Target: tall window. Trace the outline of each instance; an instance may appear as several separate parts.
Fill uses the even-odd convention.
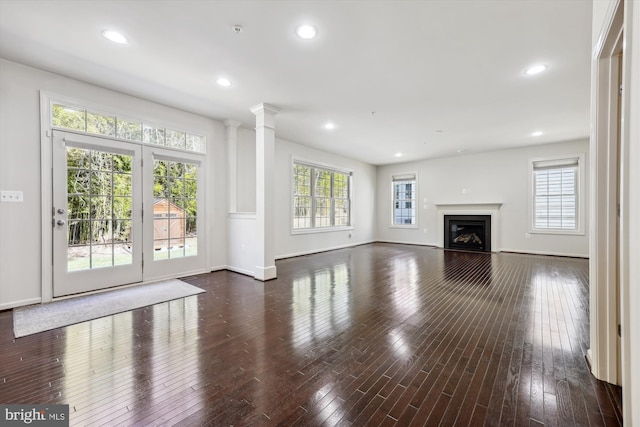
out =
[[[393,213],[392,224],[395,226],[408,226],[416,224],[416,174],[406,174],[404,175],[394,175],[392,179],[393,183]]]
[[[350,204],[350,181],[351,173],[300,163],[294,163],[293,170],[293,228],[298,230],[307,229],[342,227],[350,226]]]
[[[578,187],[579,179],[579,158],[532,161],[533,195],[533,231],[539,230],[578,231],[579,219]]]

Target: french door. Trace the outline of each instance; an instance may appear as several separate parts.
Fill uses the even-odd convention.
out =
[[[142,151],[139,145],[101,138],[58,131],[53,131],[53,261],[54,297],[86,292],[124,284],[139,282],[143,280],[142,259],[142,186],[141,163]]]
[[[201,271],[206,263],[204,255],[204,235],[197,232],[203,229],[204,187],[201,183],[204,179],[204,170],[202,162],[202,155],[177,151],[155,146],[144,146],[143,150],[144,170],[143,177],[144,199],[143,249],[144,255],[144,279],[148,280],[175,277]]]
[[[54,130],[53,135],[53,204],[52,215],[53,237],[53,296],[57,297],[145,281],[155,280],[200,272],[205,269],[204,237],[197,234],[203,228],[204,192],[201,183],[204,179],[203,155],[181,152],[158,146],[148,146],[105,138]]]

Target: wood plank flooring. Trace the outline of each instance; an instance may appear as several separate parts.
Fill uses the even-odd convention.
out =
[[[14,340],[11,311],[0,312],[0,403],[69,403],[71,425],[84,426],[168,425],[219,426],[289,425],[294,426],[408,426],[499,425],[522,426],[623,425],[614,398],[619,390],[591,377],[584,356],[589,345],[588,260],[515,254],[464,253],[425,247],[379,243],[278,261],[278,279],[263,283],[227,270],[183,279],[205,289],[207,293]]]

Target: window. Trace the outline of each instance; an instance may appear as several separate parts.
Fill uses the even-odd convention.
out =
[[[87,109],[52,103],[52,126],[63,129],[73,130],[131,141],[142,142],[149,144],[161,145],[185,151],[205,152],[205,138],[200,136],[136,121],[128,120],[115,115],[92,112]]]
[[[347,227],[351,225],[350,208],[351,204],[350,197],[351,173],[297,162],[293,166],[293,218],[292,229],[297,230]]]
[[[416,219],[415,215],[416,211],[416,174],[406,174],[404,175],[396,175],[392,176],[393,206],[392,225],[397,226],[416,226]]]
[[[531,162],[532,176],[533,202],[532,217],[532,231],[557,232],[580,232],[580,215],[579,190],[581,178],[580,169],[581,160],[579,156],[570,158],[545,160],[535,160]]]

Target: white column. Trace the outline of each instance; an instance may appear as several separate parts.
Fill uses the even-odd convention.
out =
[[[241,124],[241,122],[228,119],[224,121],[224,123],[226,129],[225,136],[227,151],[227,174],[228,196],[228,204],[227,206],[228,212],[233,213],[237,212],[237,194],[238,190],[237,185],[237,132],[238,128]]]
[[[277,272],[275,264],[274,241],[275,234],[274,230],[275,222],[274,214],[275,210],[275,192],[274,188],[275,182],[274,176],[275,168],[275,116],[279,111],[276,107],[263,103],[250,108],[256,116],[256,214],[257,264],[255,270],[255,278],[262,281],[273,279],[277,277]]]

